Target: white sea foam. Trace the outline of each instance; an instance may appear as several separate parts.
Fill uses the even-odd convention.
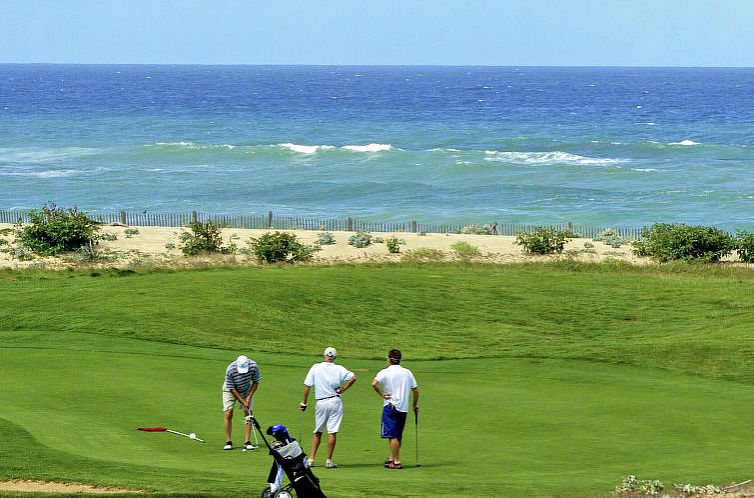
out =
[[[336,149],[337,147],[330,145],[305,145],[289,143],[277,144],[279,146],[301,154],[313,154],[320,151]],[[359,152],[373,152],[388,151],[393,149],[391,145],[387,144],[380,144],[372,143],[367,145],[347,145],[340,147],[341,149]]]
[[[192,142],[181,141],[179,142],[158,142],[154,144],[148,144],[144,146],[149,147],[155,146],[166,147],[172,147],[185,148],[191,150],[214,149],[222,148],[227,149],[233,149],[237,146],[229,144],[199,144]]]
[[[69,160],[95,154],[99,150],[92,148],[72,147],[50,149],[40,148],[0,148],[0,161],[27,163],[32,163],[36,164],[54,162],[65,160]]]
[[[324,150],[333,149],[333,146],[325,145],[316,145],[312,146],[306,145],[302,145],[290,143],[284,143],[278,145],[294,152],[305,154],[314,154],[320,150]]]
[[[367,145],[346,145],[341,148],[345,149],[358,152],[374,152],[387,151],[392,150],[392,146],[389,144],[380,144],[372,143]]]
[[[558,164],[601,165],[610,165],[625,162],[625,160],[612,158],[596,158],[581,156],[560,151],[548,152],[505,152],[486,150],[485,154],[492,157],[485,158],[486,161],[490,161],[509,162],[517,164],[533,164],[537,165]]]
[[[629,170],[639,172],[654,172],[658,171],[657,169],[653,168],[632,168]]]
[[[38,178],[58,178],[71,176],[79,173],[79,171],[70,169],[66,169],[64,170],[50,170],[34,172],[14,172],[6,174],[9,176],[31,177]]]
[[[444,152],[455,153],[462,152],[458,149],[452,148],[432,148],[427,150],[427,152]]]
[[[686,139],[678,142],[673,142],[669,144],[671,145],[676,145],[687,146],[700,145],[700,143],[690,140]]]

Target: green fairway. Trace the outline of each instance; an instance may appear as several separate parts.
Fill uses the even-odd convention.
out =
[[[754,405],[754,371],[748,361],[754,336],[752,274],[744,270],[662,272],[656,269],[555,265],[476,266],[452,265],[385,265],[189,271],[174,273],[4,273],[0,289],[0,477],[72,481],[137,488],[168,496],[259,496],[272,460],[265,452],[224,452],[220,390],[225,366],[243,351],[259,362],[263,378],[254,411],[263,426],[283,422],[308,453],[313,414],[297,411],[304,375],[326,345],[337,346],[341,361],[360,378],[344,397],[346,412],[335,456],[340,468],[332,470],[319,466],[314,469],[327,496],[577,496],[607,494],[628,474],[674,482],[727,482],[748,477],[754,438],[746,431]],[[391,346],[404,350],[405,365],[415,372],[421,388],[418,469],[414,420],[410,417],[405,434],[402,472],[381,468],[387,445],[378,437],[381,402],[369,385]],[[137,432],[136,427],[160,425],[199,435],[207,445],[170,434]],[[241,444],[241,423],[236,414],[234,440]]]

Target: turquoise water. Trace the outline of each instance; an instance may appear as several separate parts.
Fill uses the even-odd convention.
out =
[[[739,69],[241,66],[134,66],[0,65],[0,209],[32,209],[49,201],[94,212],[130,211],[247,214],[274,212],[278,215],[392,221],[418,220],[423,223],[505,223],[640,226],[656,222],[677,222],[754,229],[754,69]]]

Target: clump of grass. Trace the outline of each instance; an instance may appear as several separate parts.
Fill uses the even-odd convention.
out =
[[[456,256],[464,258],[477,257],[481,255],[481,252],[478,247],[471,244],[465,241],[460,241],[451,245],[451,249],[455,252]]]
[[[445,259],[446,255],[444,251],[432,248],[421,247],[407,252],[402,255],[401,261],[408,262],[418,262],[441,261]]]

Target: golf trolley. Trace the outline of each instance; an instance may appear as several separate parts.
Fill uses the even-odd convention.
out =
[[[326,498],[319,485],[319,479],[314,475],[309,466],[307,456],[301,448],[300,444],[290,436],[285,426],[281,424],[270,426],[265,433],[273,437],[272,444],[267,440],[257,420],[252,415],[250,419],[254,428],[258,431],[274,460],[268,478],[268,484],[261,494],[261,498],[291,498],[293,489],[297,498]],[[283,486],[283,473],[288,477],[289,484]]]

